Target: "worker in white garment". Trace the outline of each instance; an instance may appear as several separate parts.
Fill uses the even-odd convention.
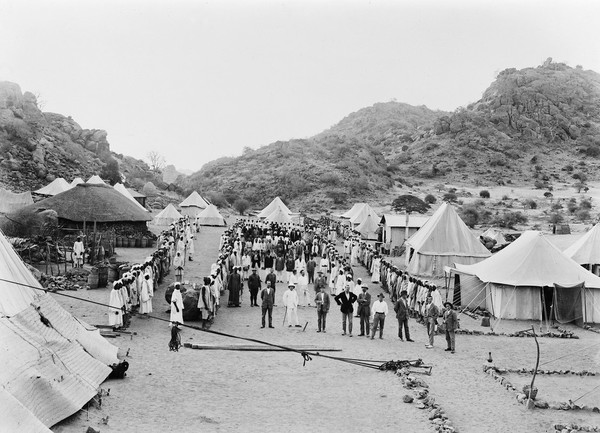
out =
[[[373,324],[372,327],[371,339],[374,339],[375,334],[379,326],[379,338],[383,340],[383,331],[385,319],[388,313],[388,308],[387,304],[384,300],[384,294],[380,293],[378,296],[378,300],[373,303],[371,307],[372,321]]]
[[[288,284],[288,289],[283,295],[283,303],[286,308],[287,322],[289,327],[295,326],[296,327],[300,327],[297,314],[297,309],[299,302],[298,295],[295,289],[295,284]]]
[[[180,283],[175,281],[174,289],[172,293],[171,301],[170,320],[170,326],[173,326],[173,324],[183,324],[183,310],[184,308],[182,296],[180,289]]]
[[[83,267],[84,255],[85,248],[83,242],[81,241],[81,237],[77,237],[76,241],[73,246],[73,257],[74,267],[79,267],[79,268]]]

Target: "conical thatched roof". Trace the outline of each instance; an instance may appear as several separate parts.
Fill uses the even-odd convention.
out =
[[[140,222],[152,220],[149,214],[113,188],[107,185],[92,184],[85,183],[76,186],[66,191],[23,208],[20,212],[39,212],[45,210],[53,210],[57,212],[58,218],[78,222],[88,221],[107,222]]]
[[[69,190],[71,186],[63,177],[59,177],[46,186],[33,192],[42,195],[53,196],[62,192]]]

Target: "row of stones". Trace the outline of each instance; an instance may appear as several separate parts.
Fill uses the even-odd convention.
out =
[[[551,375],[566,375],[589,376],[593,376],[600,375],[600,373],[586,370],[581,371],[561,370],[546,370],[538,369],[536,374]],[[496,372],[500,374],[510,373],[525,374],[533,374],[535,369],[528,369],[524,368],[520,369],[502,368],[493,367]]]
[[[515,393],[517,401],[522,404],[529,404],[540,409],[567,410],[576,410],[591,411],[596,413],[600,413],[600,408],[596,407],[592,407],[584,405],[580,406],[572,403],[572,402],[549,402],[542,400],[535,400],[533,399],[528,403],[527,395],[520,391],[498,372],[499,369],[492,365],[488,364],[484,364],[483,367],[484,372],[488,374],[504,388]]]
[[[456,329],[455,334],[476,335],[494,336],[517,337],[521,338],[524,337],[533,337],[533,335],[529,333],[518,332],[514,333],[505,333],[487,332],[474,330],[462,329]],[[557,333],[551,332],[546,333],[538,334],[537,333],[537,337],[555,338],[559,338],[578,339],[579,337],[571,332],[567,333],[563,333],[561,332]]]
[[[454,433],[459,431],[451,422],[443,409],[435,401],[434,397],[429,395],[429,385],[423,380],[412,376],[407,368],[397,369],[396,373],[401,379],[404,388],[408,389],[413,391],[414,397],[407,394],[403,397],[404,403],[411,404],[417,399],[418,402],[416,407],[423,410],[429,410],[429,419],[435,431],[441,433]]]
[[[576,424],[569,424],[555,423],[553,426],[555,432],[564,433],[586,432],[600,432],[600,427],[596,426],[583,426]]]
[[[583,329],[593,332],[598,333],[600,334],[600,329],[595,328],[589,325],[585,325],[584,324]]]

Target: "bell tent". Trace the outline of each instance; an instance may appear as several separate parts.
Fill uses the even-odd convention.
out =
[[[166,207],[153,218],[153,224],[161,226],[167,226],[177,221],[183,217],[172,204],[168,204],[168,206]]]
[[[218,210],[215,205],[209,204],[201,213],[196,216],[196,224],[204,226],[222,226],[226,225],[225,220]]]
[[[277,209],[272,213],[265,218],[265,221],[268,222],[281,224],[285,224],[292,223],[292,219],[290,215],[280,208],[281,209]]]
[[[103,185],[106,183],[97,175],[92,175],[87,181],[86,183],[89,184],[94,184],[98,185],[99,184]]]
[[[40,195],[50,196],[54,196],[62,192],[69,190],[71,186],[64,178],[60,177],[55,179],[49,184],[44,187],[33,192]]]
[[[417,232],[406,241],[406,256],[407,272],[414,275],[418,275],[439,277],[444,275],[444,267],[456,264],[474,264],[492,255],[480,242],[460,218],[452,206],[444,202],[440,207]]]
[[[276,197],[271,203],[260,212],[257,216],[259,218],[265,218],[272,214],[278,209],[280,209],[289,216],[292,213],[279,197]]]
[[[380,219],[377,215],[368,214],[361,224],[360,224],[354,229],[360,233],[362,239],[369,240],[378,240],[379,223]]]
[[[193,191],[185,200],[181,202],[179,206],[181,209],[181,214],[185,216],[195,217],[200,214],[203,210],[207,208],[209,204],[197,191]]]
[[[362,204],[362,206],[356,211],[354,215],[350,217],[350,221],[353,227],[356,227],[362,223],[366,219],[370,216],[374,216],[379,219],[379,217],[375,211],[367,204]]]

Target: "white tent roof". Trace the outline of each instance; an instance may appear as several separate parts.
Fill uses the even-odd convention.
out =
[[[65,191],[70,190],[71,186],[63,177],[59,177],[46,186],[35,191],[34,192],[38,194],[44,195],[53,196]]]
[[[572,259],[579,264],[600,264],[600,222],[593,227],[582,237],[564,251],[564,254]]]
[[[583,282],[589,288],[600,288],[600,278],[582,267],[552,244],[540,231],[526,231],[514,242],[491,257],[473,265],[456,265],[456,270],[477,276],[482,282],[490,282],[512,286],[552,286],[556,283],[565,286],[570,286]]]
[[[282,209],[288,216],[291,212],[287,206],[283,202],[278,196],[256,216],[260,218],[265,218],[272,214],[278,209]]]
[[[356,213],[350,218],[350,222],[354,225],[358,225],[362,223],[369,215],[373,215],[379,219],[379,217],[375,211],[367,204],[363,203]]]
[[[201,197],[199,193],[195,191],[193,191],[185,200],[181,202],[179,206],[182,207],[186,207],[191,206],[198,207],[204,209],[208,207],[208,202],[202,197]]]
[[[75,177],[71,183],[70,182],[71,187],[73,187],[79,184],[85,183],[83,179],[80,177]]]
[[[503,245],[508,243],[501,231],[496,228],[492,227],[491,227],[483,233],[482,236],[485,237],[492,238],[490,239],[496,240],[496,245]]]
[[[131,194],[125,186],[121,183],[118,183],[113,186],[113,188],[126,197],[134,203],[140,208],[146,211],[146,210]]]
[[[406,228],[406,214],[384,214],[381,218],[380,223],[385,225],[389,227],[397,227]],[[428,221],[429,217],[417,215],[409,214],[409,222],[408,224],[409,228],[420,228]]]
[[[349,219],[357,215],[360,211],[366,204],[367,203],[355,203],[351,209],[339,217]]]
[[[489,257],[491,254],[477,238],[460,218],[452,206],[447,203],[443,203],[440,207],[418,231],[406,241],[415,251],[425,255],[444,256]]]
[[[91,184],[105,184],[105,182],[97,175],[93,175],[88,179],[86,183]]]
[[[206,209],[203,210],[196,218],[196,223],[200,225],[221,226],[225,225],[225,220],[220,213],[215,205],[209,204]]]
[[[265,221],[270,222],[281,224],[284,223],[291,223],[292,219],[288,213],[287,213],[282,209],[276,209],[276,210],[265,218]]]
[[[0,214],[4,213],[8,214],[16,211],[30,204],[34,203],[30,192],[29,191],[22,193],[13,193],[0,187]]]
[[[112,371],[107,365],[118,362],[117,348],[105,340],[96,329],[76,319],[48,294],[30,287],[41,287],[0,231],[0,324],[0,357],[3,361],[0,378],[0,423],[10,431],[50,432],[49,427],[76,412],[97,393],[97,388]],[[42,314],[52,326],[45,326],[40,319]]]
[[[377,229],[379,228],[379,224],[380,218],[373,214],[369,214],[362,223],[358,225],[355,229],[356,230],[361,233],[362,238],[367,239],[377,239]]]
[[[156,225],[169,225],[173,223],[183,217],[172,204],[170,204],[154,217],[153,223]]]

